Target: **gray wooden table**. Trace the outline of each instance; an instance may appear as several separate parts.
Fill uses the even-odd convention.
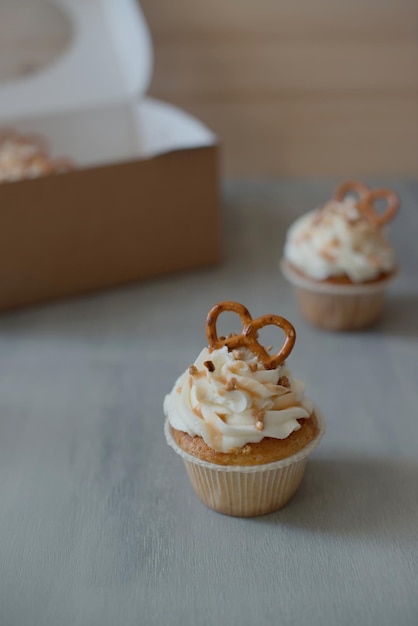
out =
[[[230,183],[225,186],[225,258],[222,266],[159,279],[112,292],[0,316],[0,626],[220,625],[234,624],[417,626],[418,612],[418,184],[387,181],[402,195],[402,210],[390,229],[403,271],[390,290],[384,319],[372,332],[336,334],[310,329],[299,319],[289,286],[280,275],[277,266],[286,227],[297,215],[327,199],[334,183]],[[211,305],[226,298],[244,302],[255,316],[271,311],[288,317],[295,324],[299,339],[288,362],[295,375],[307,381],[307,392],[325,413],[327,434],[309,462],[307,475],[296,498],[282,511],[258,519],[232,519],[206,509],[193,494],[180,459],[165,445],[161,402],[174,381],[205,344],[204,319]]]

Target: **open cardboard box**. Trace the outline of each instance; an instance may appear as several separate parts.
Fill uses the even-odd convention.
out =
[[[8,0],[5,5],[11,15],[11,3],[18,9],[27,1],[42,31],[42,24],[52,28],[45,14],[62,29],[65,22],[71,31],[68,44],[53,61],[29,75],[0,82],[0,127],[12,128],[21,133],[39,134],[47,140],[53,157],[68,157],[76,163],[76,169],[70,172],[0,184],[0,308],[9,308],[124,283],[160,274],[217,262],[220,256],[220,223],[218,193],[218,151],[215,137],[202,123],[170,105],[145,97],[151,71],[152,50],[148,31],[140,9],[135,0],[58,0]],[[41,57],[42,32],[37,43],[35,35],[30,41],[32,48]],[[29,61],[23,58],[22,65],[26,73]]]

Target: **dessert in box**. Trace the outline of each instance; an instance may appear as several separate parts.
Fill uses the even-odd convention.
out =
[[[293,347],[296,337],[294,328],[288,321],[278,315],[267,315],[254,319],[243,305],[235,302],[223,302],[214,306],[207,316],[206,327],[208,346],[178,379],[164,401],[165,431],[168,444],[182,457],[196,494],[208,507],[225,514],[244,517],[262,515],[279,509],[289,501],[300,485],[308,456],[318,444],[324,431],[323,417],[304,393],[304,384],[292,376],[285,362]],[[286,334],[283,346],[273,355],[258,342],[258,332],[269,325],[279,327]],[[242,333],[218,337],[217,328],[218,316],[226,311],[232,311],[240,317],[242,324]]]
[[[297,219],[288,230],[281,267],[285,276],[294,286],[301,314],[312,325],[331,330],[346,330],[359,329],[373,324],[380,316],[383,306],[385,289],[396,275],[397,271],[395,252],[388,239],[385,226],[396,214],[400,202],[393,191],[385,189],[370,190],[361,182],[347,182],[340,186],[332,199],[323,206]],[[382,200],[386,206],[382,212],[378,211],[375,204]]]
[[[27,178],[35,178],[54,173],[61,173],[73,169],[73,164],[67,159],[53,159],[49,153],[48,147],[41,137],[22,135],[9,130],[0,131],[0,183],[16,181]]]
[[[42,39],[12,36],[7,39],[13,48],[4,50],[4,62],[12,62],[16,52],[24,61],[25,69],[13,77],[3,62],[0,79],[0,129],[11,129],[20,136],[36,135],[47,145],[49,158],[54,161],[63,155],[73,163],[73,169],[59,173],[38,169],[36,177],[0,183],[0,210],[2,225],[0,236],[0,308],[15,307],[117,285],[153,276],[217,262],[220,258],[220,225],[218,179],[218,151],[216,137],[202,123],[179,109],[145,96],[152,70],[152,49],[149,33],[139,5],[135,0],[54,0],[50,2],[31,0],[30,21],[22,19],[26,30],[29,23]],[[58,21],[58,39],[64,32],[65,46],[59,44],[57,57],[27,75],[30,57],[25,56],[22,43],[16,51],[13,41],[30,42],[30,50],[37,50],[46,36],[55,46],[55,33],[50,31],[57,19],[57,9],[64,18]],[[8,15],[19,7],[10,2],[7,6]],[[51,20],[46,19],[45,11],[53,10]],[[0,2],[0,23],[5,8]],[[15,29],[22,20],[11,20]]]

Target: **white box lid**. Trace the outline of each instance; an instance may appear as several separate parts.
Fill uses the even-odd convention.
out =
[[[30,75],[0,83],[0,121],[69,111],[109,105],[122,104],[145,93],[149,84],[152,68],[152,48],[150,34],[137,0],[10,0],[4,4],[0,4],[0,22],[2,7],[10,9],[12,1],[20,15],[30,17],[24,11],[30,4],[31,14],[36,15],[36,7],[43,11],[60,9],[68,19],[71,31],[71,42],[54,61]],[[18,33],[8,40],[22,45]]]

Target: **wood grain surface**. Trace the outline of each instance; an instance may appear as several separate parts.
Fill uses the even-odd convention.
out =
[[[354,1],[322,0],[312,3],[307,0],[260,1],[256,3],[239,0],[204,2],[200,0],[182,0],[172,3],[161,0],[143,0],[141,4],[153,35],[155,50],[155,63],[151,94],[179,105],[202,119],[218,133],[223,146],[223,172],[228,176],[289,176],[416,175],[418,160],[418,4],[413,0]]]
[[[418,446],[417,397],[418,345],[418,249],[415,235],[418,229],[418,184],[369,179],[366,183],[392,187],[401,195],[402,209],[389,228],[402,270],[388,293],[384,317],[372,331],[353,333],[328,333],[306,326],[299,317],[290,287],[279,273],[278,264],[287,227],[295,217],[327,199],[336,186],[332,182],[230,183],[224,186],[225,261],[217,267],[160,278],[123,289],[0,316],[0,625],[5,626],[177,626],[262,625],[416,626],[418,614]],[[237,519],[212,512],[195,498],[180,458],[167,446],[163,432],[163,397],[205,344],[205,317],[211,306],[224,299],[243,302],[255,317],[269,312],[283,315],[295,325],[298,340],[287,363],[295,376],[307,382],[306,392],[322,410],[326,420],[326,435],[308,463],[306,476],[296,497],[281,511],[261,518]]]

